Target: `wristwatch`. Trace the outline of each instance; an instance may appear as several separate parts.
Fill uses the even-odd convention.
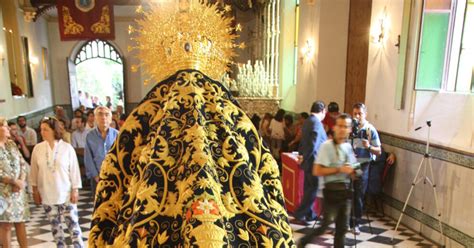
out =
[[[371,146],[370,144],[367,149],[370,153]]]

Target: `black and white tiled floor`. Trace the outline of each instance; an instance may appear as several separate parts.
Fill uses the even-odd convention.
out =
[[[391,239],[394,233],[395,221],[385,217],[370,216],[370,221],[372,228],[372,235],[370,231],[367,219],[361,229],[361,234],[357,236],[357,241],[355,241],[352,233],[346,233],[346,246],[353,246],[357,242],[357,247],[374,247],[378,248],[387,247],[432,247],[437,246],[405,227],[401,226],[395,235],[392,244]],[[55,247],[50,229],[50,226],[43,209],[32,204],[31,207],[31,216],[30,220],[26,225],[28,240],[28,247],[41,248],[51,248]],[[78,205],[80,219],[79,220],[83,234],[83,238],[87,247],[87,240],[89,233],[91,216],[93,207],[92,202],[92,197],[89,191],[82,190]],[[306,247],[331,247],[333,243],[332,228],[324,235],[313,239],[312,244]],[[294,237],[297,242],[302,236],[313,227],[290,224],[294,232]],[[13,247],[17,247],[18,244],[14,233],[12,233]],[[66,237],[69,237],[67,229],[64,229]],[[67,240],[69,244],[71,240]]]
[[[57,247],[53,241],[50,225],[43,208],[34,204],[30,204],[30,221],[26,223],[26,229],[28,237],[28,247],[41,248],[52,248]],[[84,190],[80,192],[78,207],[79,217],[79,223],[81,227],[84,242],[87,246],[87,240],[89,233],[93,207],[93,201],[92,194],[88,191]],[[71,244],[68,231],[65,225],[63,227],[67,243]],[[12,232],[13,247],[20,247],[16,241],[15,233]]]
[[[387,217],[383,217],[372,215],[369,216],[371,229],[369,226],[369,222],[366,218],[362,221],[366,224],[362,224],[360,228],[361,233],[354,238],[354,234],[348,232],[345,237],[345,245],[348,247],[352,247],[356,246],[362,248],[370,248],[374,247],[378,248],[389,247],[436,247],[436,245],[403,226],[399,227],[396,233],[394,232],[396,222]],[[332,234],[334,230],[334,225],[331,225],[331,228],[323,235],[312,240],[311,244],[305,247],[332,247],[334,238]],[[294,224],[290,224],[293,230],[293,235],[295,240],[299,240],[312,229],[313,225],[309,226],[303,226]]]

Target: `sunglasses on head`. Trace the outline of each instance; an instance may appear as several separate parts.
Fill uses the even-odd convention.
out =
[[[53,117],[44,117],[41,122],[43,122],[41,123],[45,122],[49,123],[52,126],[54,126],[55,121],[58,122],[59,122],[57,118]]]
[[[41,120],[54,120],[58,121],[58,119],[54,117],[45,117]]]

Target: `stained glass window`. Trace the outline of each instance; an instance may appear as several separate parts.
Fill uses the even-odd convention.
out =
[[[87,60],[95,58],[102,58],[111,60],[117,63],[122,64],[122,59],[119,53],[115,50],[114,46],[107,42],[102,40],[96,39],[97,40],[92,40],[83,45],[79,52],[78,52],[74,61],[76,65]]]

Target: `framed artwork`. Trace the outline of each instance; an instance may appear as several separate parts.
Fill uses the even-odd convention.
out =
[[[49,60],[48,53],[48,49],[44,47],[42,47],[42,65],[44,80],[48,80],[49,78],[48,58]]]
[[[33,83],[31,65],[29,58],[29,51],[28,38],[26,37],[21,37],[23,48],[23,58],[25,70],[25,76],[27,88],[28,97],[34,97],[33,88]]]

